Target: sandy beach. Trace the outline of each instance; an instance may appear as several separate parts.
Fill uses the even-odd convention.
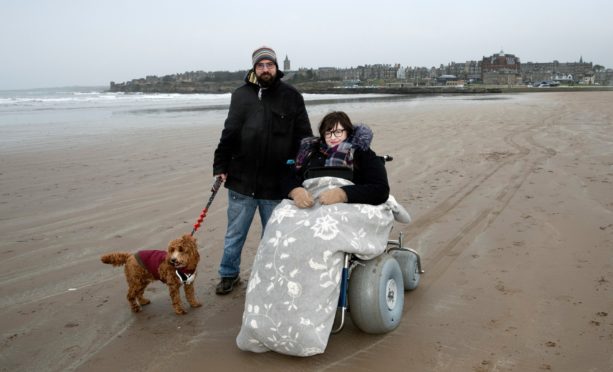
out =
[[[214,294],[226,223],[227,190],[220,190],[197,236],[201,257],[195,292],[204,306],[177,317],[172,310],[166,287],[161,282],[150,285],[147,295],[153,302],[136,315],[128,307],[123,269],[101,264],[99,257],[106,252],[165,248],[170,240],[190,230],[210,195],[212,156],[222,128],[223,117],[214,125],[165,127],[160,125],[105,132],[90,137],[67,131],[65,137],[45,142],[43,133],[36,146],[14,146],[0,150],[0,293],[0,371],[161,371],[165,370],[302,371],[613,371],[613,92],[544,93],[434,97],[390,101],[343,103],[334,108],[345,110],[355,122],[369,123],[375,134],[372,149],[395,157],[387,166],[393,196],[411,212],[413,223],[395,226],[391,234],[404,233],[407,245],[421,253],[425,271],[418,289],[406,293],[403,319],[398,329],[386,335],[367,335],[348,323],[341,333],[331,336],[326,353],[305,359],[272,353],[256,354],[239,351],[234,342],[240,327],[246,283],[227,297]],[[244,250],[241,278],[248,279],[261,228],[256,220]],[[325,113],[322,108],[307,107],[314,127]]]

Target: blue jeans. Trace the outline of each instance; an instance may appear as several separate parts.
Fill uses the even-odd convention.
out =
[[[240,271],[240,267],[241,253],[257,208],[259,211],[262,227],[262,234],[273,210],[280,202],[280,200],[270,200],[258,199],[228,190],[228,207],[227,211],[228,225],[224,243],[224,251],[219,270],[220,277],[233,277],[238,275]]]

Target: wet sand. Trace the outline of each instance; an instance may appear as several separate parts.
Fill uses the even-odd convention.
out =
[[[406,293],[404,315],[398,329],[386,335],[371,336],[356,329],[349,321],[342,333],[332,336],[325,354],[307,358],[290,357],[274,353],[254,354],[238,350],[234,343],[241,321],[245,284],[225,298],[214,294],[225,226],[226,189],[219,192],[197,236],[202,257],[195,292],[204,305],[183,316],[174,315],[165,285],[152,283],[147,294],[152,301],[140,314],[132,314],[125,298],[126,285],[122,269],[101,264],[98,257],[105,252],[165,248],[168,241],[189,231],[210,195],[212,156],[222,125],[197,128],[143,128],[118,134],[103,134],[86,140],[67,135],[63,146],[41,146],[3,151],[0,160],[0,271],[1,295],[0,306],[0,367],[1,371],[216,370],[255,371],[375,371],[613,371],[613,92],[549,93],[451,97],[340,105],[356,121],[370,124],[375,134],[373,149],[380,154],[391,154],[396,159],[387,165],[393,195],[413,214],[413,224],[396,226],[391,235],[404,232],[407,245],[421,253],[425,271],[418,289]],[[243,253],[242,278],[247,278],[261,231],[256,221]],[[323,114],[309,108],[312,122],[317,123]]]

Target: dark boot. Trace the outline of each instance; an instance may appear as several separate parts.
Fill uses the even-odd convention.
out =
[[[234,286],[239,284],[240,280],[239,276],[234,276],[236,277],[222,277],[220,281],[216,287],[216,294],[220,295],[224,295],[230,293],[234,288]]]

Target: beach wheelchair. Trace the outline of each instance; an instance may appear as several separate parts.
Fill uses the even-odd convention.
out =
[[[399,325],[403,313],[404,303],[404,292],[414,290],[418,286],[421,276],[424,272],[419,254],[414,250],[404,246],[402,231],[396,240],[388,240],[385,251],[380,255],[370,260],[362,260],[350,253],[345,253],[341,281],[341,288],[338,306],[332,333],[338,333],[344,326],[347,312],[349,313],[354,325],[364,332],[372,334],[380,334],[392,331]],[[386,155],[381,157],[383,161],[391,161],[392,157]]]

